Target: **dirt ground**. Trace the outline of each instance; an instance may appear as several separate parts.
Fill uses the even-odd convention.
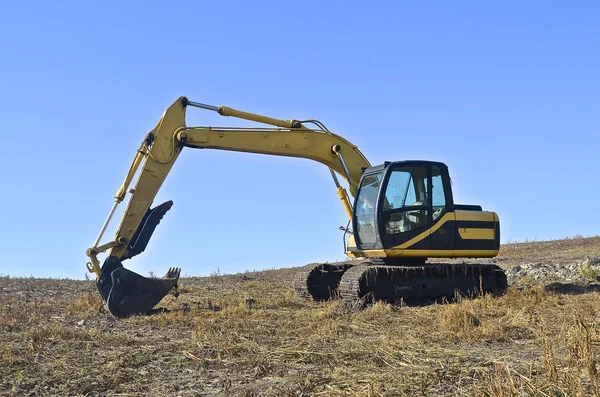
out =
[[[200,278],[181,278],[179,299],[168,295],[158,306],[169,311],[119,320],[97,310],[100,300],[92,281],[0,277],[0,395],[15,396],[160,396],[233,395],[311,396],[330,395],[515,396],[519,395],[546,396],[600,395],[598,364],[600,349],[600,296],[597,283],[600,276],[600,237],[504,245],[500,257],[490,260],[506,269],[511,287],[502,297],[481,296],[475,299],[416,307],[394,306],[380,302],[363,310],[351,310],[341,301],[317,303],[299,299],[289,283],[297,268]]]

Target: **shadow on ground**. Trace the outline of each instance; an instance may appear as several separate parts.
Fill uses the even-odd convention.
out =
[[[594,292],[600,292],[600,283],[597,283],[585,285],[581,285],[569,283],[562,283],[556,282],[546,285],[545,288],[546,290],[552,292],[564,294],[575,295],[579,295]]]

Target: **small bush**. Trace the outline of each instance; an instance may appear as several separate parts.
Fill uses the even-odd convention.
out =
[[[600,280],[600,268],[595,266],[587,265],[583,265],[580,269],[580,274],[588,281],[592,282],[596,282]]]

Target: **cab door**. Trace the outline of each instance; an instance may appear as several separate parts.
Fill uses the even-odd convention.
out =
[[[376,207],[378,195],[383,174],[382,172],[371,173],[362,177],[357,198],[354,209],[354,227],[357,247],[362,250],[373,249],[380,249],[381,245],[377,231]]]
[[[431,182],[432,214],[431,243],[432,250],[455,250],[455,244],[456,234],[455,213],[451,210],[452,204],[452,197],[449,193],[450,189],[449,177],[446,170],[442,170],[439,166],[434,164],[431,168]],[[433,226],[438,222],[443,222],[438,228]]]
[[[427,231],[431,224],[430,186],[429,179],[430,165],[425,163],[417,163],[411,164],[404,163],[400,165],[395,165],[389,170],[381,193],[379,197],[380,218],[379,231],[383,248],[401,248],[426,250],[431,248],[431,236]]]

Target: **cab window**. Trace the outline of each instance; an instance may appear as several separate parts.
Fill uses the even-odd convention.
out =
[[[432,210],[433,212],[432,217],[434,221],[437,219],[445,212],[446,204],[445,194],[441,170],[439,167],[434,165],[432,168],[432,203],[433,207]]]
[[[357,197],[355,210],[356,216],[356,231],[359,239],[362,244],[372,244],[376,243],[375,212],[377,196],[382,176],[381,172],[376,174],[363,177],[363,179],[359,188],[359,192]]]
[[[394,234],[407,232],[418,228],[427,225],[429,221],[428,200],[429,196],[428,185],[427,168],[422,166],[414,167],[403,167],[393,170],[391,174],[385,189],[382,217],[384,230],[386,234]]]

